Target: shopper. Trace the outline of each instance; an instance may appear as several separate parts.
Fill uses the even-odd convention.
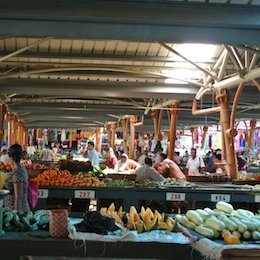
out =
[[[1,149],[1,154],[0,161],[4,163],[6,165],[11,163],[11,158],[9,156],[8,152],[8,148],[5,146],[4,145]]]
[[[199,156],[197,154],[197,150],[194,148],[192,148],[191,151],[191,156],[188,160],[186,167],[188,169],[188,173],[201,173],[202,171],[205,166],[203,159]]]
[[[121,156],[120,160],[118,162],[115,167],[115,170],[119,172],[125,173],[129,173],[131,174],[136,173],[137,169],[141,167],[141,165],[135,161],[131,159],[129,159],[127,154],[123,153]]]
[[[145,180],[154,181],[163,181],[164,179],[164,177],[156,170],[152,167],[153,163],[151,158],[147,157],[145,159],[145,165],[137,169],[136,174],[136,181],[141,181]]]
[[[108,150],[106,157],[106,167],[110,169],[114,169],[116,164],[117,164],[118,160],[116,156],[112,147],[111,146]]]
[[[4,206],[13,209],[17,210],[20,213],[25,213],[29,211],[31,211],[30,210],[27,197],[28,185],[28,177],[26,169],[20,162],[22,157],[22,147],[18,144],[13,144],[9,149],[9,154],[13,164],[14,165],[13,170],[7,173],[7,177],[5,185],[5,188],[9,190],[10,192],[4,199]]]
[[[186,177],[180,169],[178,165],[171,160],[166,157],[168,156],[164,153],[161,153],[160,155],[161,163],[158,165],[160,170],[162,170],[162,175],[163,173],[164,177],[169,177],[182,180],[186,180]]]
[[[137,162],[142,166],[146,165],[145,164],[145,158],[148,157],[148,153],[149,153],[147,149],[145,150],[144,150],[143,154],[140,156]]]
[[[88,144],[88,158],[91,163],[93,167],[98,166],[99,166],[99,155],[95,148],[94,142],[93,141],[89,141]]]
[[[43,149],[41,156],[42,161],[50,162],[54,160],[54,156],[55,157],[53,152],[50,148],[49,145],[46,144],[45,147],[45,149]]]

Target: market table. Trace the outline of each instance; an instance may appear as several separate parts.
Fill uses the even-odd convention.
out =
[[[82,199],[122,199],[124,203],[124,209],[127,210],[133,205],[138,207],[140,200],[174,201],[193,201],[216,202],[222,200],[229,202],[245,202],[252,203],[259,202],[260,200],[259,192],[248,190],[238,190],[229,185],[222,183],[224,184],[204,184],[197,187],[186,187],[156,188],[126,187],[119,188],[97,187],[64,187],[40,186],[39,191],[39,201],[38,208],[46,208],[46,198],[61,198],[69,199],[73,198]]]
[[[33,232],[6,232],[5,236],[0,237],[0,245],[1,259],[9,260],[19,259],[19,256],[23,255],[40,256],[48,256],[87,257],[130,258],[140,258],[181,259],[185,260],[192,259],[194,260],[201,259],[199,254],[193,251],[192,247],[187,244],[159,243],[160,242],[131,242],[127,241],[121,242],[87,241],[83,244],[81,240],[76,242],[68,238],[54,238],[50,237],[47,231],[37,231]]]

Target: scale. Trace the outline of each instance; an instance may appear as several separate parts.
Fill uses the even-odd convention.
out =
[[[10,193],[10,191],[9,190],[5,190],[1,189],[0,192],[0,236],[3,236],[5,232],[4,233],[3,226],[3,199],[6,195]]]

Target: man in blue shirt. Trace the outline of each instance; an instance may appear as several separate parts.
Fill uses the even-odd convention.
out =
[[[94,166],[99,166],[99,155],[95,148],[94,147],[94,142],[90,141],[89,143],[88,141],[88,158],[94,168]]]

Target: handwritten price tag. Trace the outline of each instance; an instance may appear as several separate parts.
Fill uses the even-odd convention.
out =
[[[166,201],[185,201],[185,195],[187,194],[183,193],[168,193],[170,192],[166,193]]]
[[[75,190],[74,196],[75,198],[86,199],[91,199],[95,198],[95,191],[91,190]]]
[[[38,198],[47,198],[49,194],[49,190],[45,189],[39,189],[38,192]]]
[[[211,202],[216,202],[221,201],[230,202],[231,196],[232,195],[226,194],[211,194]]]
[[[260,194],[256,194],[255,197],[255,201],[256,203],[260,203]]]

